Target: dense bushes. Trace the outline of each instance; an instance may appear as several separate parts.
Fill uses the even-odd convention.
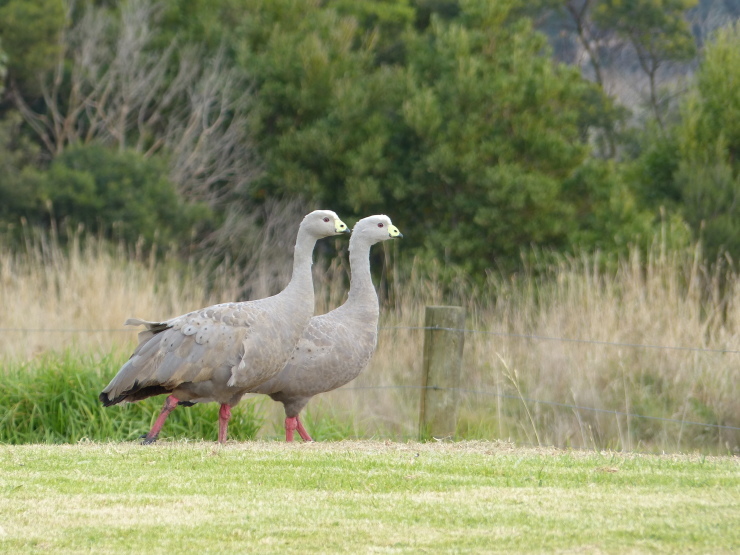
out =
[[[12,187],[8,187],[4,213],[22,213],[31,223],[42,224],[52,221],[60,228],[82,226],[99,234],[133,243],[142,238],[150,245],[156,240],[162,243],[186,241],[194,229],[208,225],[212,213],[204,204],[186,202],[167,179],[166,168],[161,160],[145,158],[133,151],[114,151],[95,143],[68,148],[56,157],[46,171],[29,168],[16,177]]]
[[[614,251],[651,235],[662,208],[672,220],[681,219],[717,253],[723,248],[740,257],[734,201],[737,187],[737,27],[726,28],[706,48],[694,89],[672,104],[660,86],[665,67],[668,87],[675,86],[675,64],[696,52],[686,19],[694,2],[677,0],[664,7],[653,0],[617,3],[606,0],[585,4],[580,12],[547,2],[468,0],[394,0],[371,2],[292,0],[222,0],[206,3],[171,0],[156,4],[149,0],[75,5],[64,20],[57,2],[0,2],[0,10],[14,26],[0,25],[8,72],[0,114],[0,167],[6,178],[0,184],[0,220],[16,225],[21,216],[41,224],[68,222],[131,240],[179,241],[194,228],[222,227],[208,238],[231,238],[241,216],[259,213],[265,201],[301,198],[310,206],[332,207],[349,220],[383,211],[409,231],[404,250],[467,272],[479,282],[490,269],[517,270],[520,250],[532,246],[569,252],[585,247]],[[623,80],[648,79],[644,106],[620,106],[605,85],[605,78],[623,70]],[[559,62],[567,56],[552,50],[565,34],[589,59],[595,82],[582,77],[582,68]],[[615,65],[622,54],[641,73]],[[37,11],[51,5],[40,26]]]

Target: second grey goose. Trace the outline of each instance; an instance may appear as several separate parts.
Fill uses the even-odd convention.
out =
[[[226,441],[228,424],[232,407],[238,403],[246,392],[277,374],[291,355],[314,311],[314,293],[311,269],[313,252],[316,241],[321,238],[350,231],[333,211],[317,210],[305,216],[300,225],[295,246],[292,277],[285,289],[278,294],[264,299],[215,305],[161,322],[130,319],[125,324],[145,325],[147,329],[139,334],[139,343],[133,354],[99,396],[105,406],[138,401],[148,397],[163,394],[168,395],[161,413],[143,442],[148,443],[155,441],[168,415],[178,404],[189,405],[206,402],[220,402],[218,440],[222,443]]]
[[[355,379],[369,362],[376,348],[379,313],[378,298],[371,278],[369,256],[371,246],[382,241],[403,236],[386,215],[375,215],[360,220],[353,229],[349,245],[351,280],[347,301],[341,306],[323,315],[313,317],[284,368],[273,378],[250,390],[250,392],[266,394],[284,405],[286,417],[285,423],[286,441],[292,441],[296,429],[304,442],[312,440],[299,418],[299,414],[312,397],[320,393],[336,389]]]

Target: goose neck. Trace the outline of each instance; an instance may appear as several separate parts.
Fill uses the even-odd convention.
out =
[[[301,294],[308,294],[313,295],[313,283],[311,270],[312,264],[313,251],[316,243],[316,238],[300,230],[299,231],[294,251],[294,256],[292,276],[286,290],[297,291]]]
[[[350,290],[348,296],[348,302],[369,301],[377,305],[377,295],[372,282],[369,259],[370,245],[364,242],[359,242],[350,245],[349,259],[351,272],[350,285]]]

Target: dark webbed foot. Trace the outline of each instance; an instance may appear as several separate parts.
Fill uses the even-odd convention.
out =
[[[141,444],[144,445],[148,445],[153,444],[157,441],[158,437],[157,436],[149,437],[148,434],[146,435],[139,436],[142,438]]]

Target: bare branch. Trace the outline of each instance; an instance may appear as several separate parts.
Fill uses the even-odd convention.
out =
[[[202,242],[201,247],[205,253],[204,258],[221,259],[228,258],[231,262],[230,268],[241,268],[242,275],[241,283],[246,284],[242,292],[243,298],[258,298],[274,294],[280,290],[289,280],[292,266],[292,248],[298,224],[305,210],[305,203],[300,199],[295,198],[288,201],[269,200],[260,207],[246,209],[242,206],[236,205],[228,207],[226,220],[220,228]]]
[[[43,143],[46,149],[52,154],[55,150],[54,140],[49,132],[50,128],[48,119],[45,115],[36,113],[29,107],[20,93],[15,83],[11,83],[9,89],[10,95],[15,105],[24,119],[37,134]]]
[[[230,194],[243,188],[254,178],[257,170],[252,146],[247,134],[248,124],[246,116],[251,91],[232,69],[225,66],[224,56],[221,50],[207,67],[200,79],[193,84],[189,91],[189,111],[187,120],[171,121],[166,134],[165,148],[172,154],[171,176],[188,194],[213,204],[218,203]],[[183,63],[194,63],[190,61],[197,53],[191,52],[183,58]]]
[[[199,49],[181,49],[176,39],[162,51],[152,47],[156,34],[156,23],[163,9],[155,0],[130,0],[122,4],[119,14],[91,5],[74,26],[60,34],[60,52],[54,68],[39,76],[44,108],[35,112],[17,89],[10,93],[24,118],[53,157],[75,141],[98,141],[120,149],[133,148],[148,157],[158,152],[167,156],[171,166],[170,177],[186,196],[217,205],[251,182],[257,170],[248,134],[247,113],[251,93],[243,78],[228,65],[223,50],[209,61]]]

